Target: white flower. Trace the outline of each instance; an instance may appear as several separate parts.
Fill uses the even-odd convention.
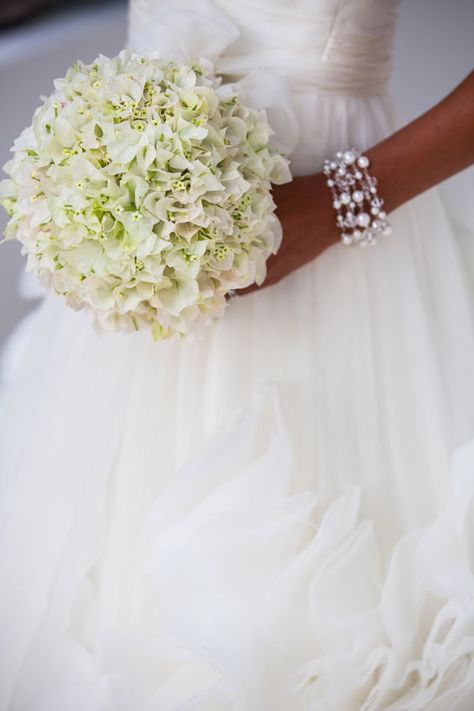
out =
[[[112,59],[100,55],[90,66],[79,62],[69,69],[64,79],[55,80],[55,90],[34,113],[32,124],[15,140],[12,159],[3,167],[10,178],[0,183],[0,200],[9,214],[6,239],[18,238],[28,256],[27,268],[63,297],[71,307],[91,309],[100,328],[126,330],[150,329],[155,339],[183,336],[190,338],[198,326],[225,313],[227,291],[265,280],[267,257],[278,250],[282,236],[271,193],[271,182],[282,183],[291,179],[287,159],[270,146],[272,131],[263,112],[244,106],[233,88],[222,86],[207,61],[192,67],[150,55],[124,51]]]

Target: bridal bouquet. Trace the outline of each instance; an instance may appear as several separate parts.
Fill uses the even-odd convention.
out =
[[[291,180],[287,159],[269,143],[272,132],[263,111],[256,111],[243,104],[235,87],[223,84],[212,74],[212,65],[203,60],[193,66],[124,50],[116,58],[99,57],[91,66],[79,62],[67,71],[66,77],[55,81],[55,90],[35,112],[32,125],[25,129],[13,146],[14,157],[3,167],[10,178],[0,183],[0,198],[10,217],[5,237],[19,239],[28,258],[26,270],[34,272],[42,283],[64,297],[72,308],[92,310],[98,327],[126,331],[150,329],[156,340],[176,335],[190,337],[197,326],[223,314],[228,290],[264,282],[267,257],[279,249],[281,234],[270,185]]]

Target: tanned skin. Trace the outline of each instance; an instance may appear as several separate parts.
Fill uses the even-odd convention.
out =
[[[450,94],[428,111],[393,134],[363,153],[371,159],[370,173],[378,179],[379,194],[384,199],[384,209],[389,213],[409,200],[474,163],[474,70]],[[267,277],[261,286],[253,285],[235,292],[241,296],[277,283],[286,276],[317,257],[329,247],[340,242],[340,235],[336,225],[332,198],[323,172],[311,175],[296,177],[289,183],[279,186],[274,186],[273,193],[284,234],[282,243],[277,254],[267,258]]]

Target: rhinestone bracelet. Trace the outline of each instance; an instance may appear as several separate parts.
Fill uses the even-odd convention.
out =
[[[332,159],[325,159],[323,171],[326,176],[326,182],[331,191],[333,199],[333,205],[337,214],[337,224],[341,232],[341,240],[344,245],[374,245],[378,236],[382,234],[387,236],[391,231],[391,227],[386,218],[386,213],[383,209],[383,200],[377,195],[377,179],[369,174],[367,170],[370,164],[369,158],[361,153],[358,149],[353,148],[344,152],[338,151]]]

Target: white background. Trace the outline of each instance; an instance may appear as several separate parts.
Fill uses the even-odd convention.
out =
[[[88,7],[78,12],[36,21],[32,25],[12,29],[0,36],[0,166],[9,158],[9,149],[14,139],[29,122],[40,95],[50,93],[53,78],[64,75],[66,68],[79,58],[89,62],[100,52],[110,56],[118,52],[125,42],[127,5],[120,3],[103,7]],[[474,0],[404,0],[401,4],[399,24],[396,37],[392,90],[402,114],[408,121],[421,113],[438,101],[460,82],[474,65]],[[32,302],[22,300],[18,295],[18,279],[23,266],[18,244],[14,242],[0,245],[0,348],[16,323],[32,306]],[[0,231],[4,228],[5,216],[2,209],[0,220]]]

